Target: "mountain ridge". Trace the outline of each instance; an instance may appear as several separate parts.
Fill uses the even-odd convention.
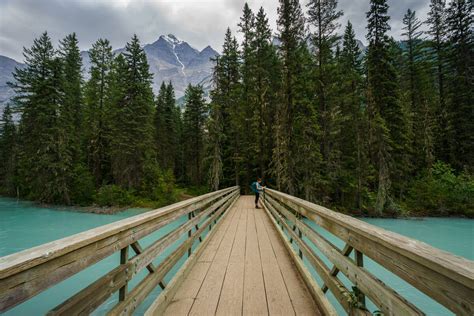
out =
[[[195,85],[206,81],[211,77],[213,65],[212,59],[220,54],[209,45],[201,50],[195,48],[185,41],[181,40],[171,33],[166,35],[161,35],[153,43],[145,44],[142,46],[146,54],[150,68],[150,72],[153,73],[153,89],[156,94],[162,83],[171,81],[175,89],[176,98],[183,98],[185,90],[189,83]],[[0,55],[0,115],[3,111],[3,108],[15,93],[6,83],[14,80],[12,73],[16,67],[24,67],[24,64],[9,57]],[[80,51],[83,64],[83,75],[85,80],[89,79],[89,75],[90,61],[88,51]],[[114,54],[122,53],[125,48],[124,47],[113,50]]]

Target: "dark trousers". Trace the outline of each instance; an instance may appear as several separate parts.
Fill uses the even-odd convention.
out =
[[[255,195],[255,205],[258,205],[259,197],[260,197],[260,193],[258,192],[256,192]]]

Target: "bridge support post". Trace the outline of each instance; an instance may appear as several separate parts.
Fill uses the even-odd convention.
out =
[[[120,254],[120,265],[125,264],[128,262],[129,250],[129,246],[124,247],[126,248],[121,249]],[[124,286],[119,289],[119,301],[124,301],[126,297],[128,289],[128,282],[126,282]]]
[[[357,266],[362,267],[363,267],[363,253],[355,249],[354,254],[354,255],[356,263]],[[358,297],[357,298],[359,302],[365,306],[366,304],[364,292],[363,294],[359,289],[358,293]]]

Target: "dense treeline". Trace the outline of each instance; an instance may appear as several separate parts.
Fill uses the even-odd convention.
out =
[[[240,44],[227,29],[221,56],[216,57],[209,105],[200,86],[188,86],[184,110],[177,108],[172,83],[163,83],[156,97],[151,88],[152,78],[144,51],[135,35],[121,53],[115,53],[107,40],[99,39],[90,50],[90,79],[85,83],[81,74],[81,59],[75,34],[68,35],[55,50],[46,32],[24,51],[26,68],[16,70],[14,87],[17,93],[13,103],[5,109],[2,120],[0,153],[3,163],[0,169],[0,186],[2,193],[50,203],[83,204],[164,204],[178,199],[176,185],[213,190],[237,184],[247,193],[251,182],[259,175],[271,187],[342,211],[382,216],[402,214],[409,211],[437,214],[474,214],[474,136],[472,2],[464,0],[432,0],[427,21],[420,21],[414,11],[407,9],[401,42],[389,37],[390,21],[387,0],[371,0],[367,15],[367,50],[361,51],[350,21],[342,30],[339,21],[343,13],[337,6],[337,0],[310,0],[305,8],[296,0],[280,0],[275,39],[263,7],[254,13],[246,3],[238,28],[243,40]],[[20,114],[19,124],[13,121],[13,111]]]
[[[75,204],[89,204],[95,202],[101,205],[120,204],[159,205],[173,202],[177,199],[176,180],[184,184],[198,185],[202,182],[201,167],[202,153],[198,151],[203,145],[204,121],[207,113],[202,88],[188,86],[184,113],[177,107],[172,84],[163,84],[155,99],[151,86],[152,78],[146,56],[136,35],[127,44],[123,52],[114,54],[108,40],[100,39],[95,43],[89,53],[91,63],[89,80],[85,83],[82,77],[82,63],[76,35],[72,33],[60,42],[59,49],[55,50],[48,35],[45,33],[35,41],[32,47],[24,50],[26,67],[15,71],[15,83],[10,83],[17,93],[11,106],[7,106],[3,114],[1,140],[2,144],[1,191],[6,194],[48,203]],[[16,125],[13,120],[13,110],[20,114],[20,121]],[[184,160],[184,154],[195,157],[193,161]]]
[[[245,4],[239,27],[244,41],[239,45],[228,29],[222,53],[216,62],[210,115],[209,146],[211,168],[210,185],[215,188],[236,183],[247,189],[249,181],[260,174],[271,187],[344,211],[355,212],[361,211],[375,215],[394,215],[410,210],[442,214],[453,213],[473,214],[474,135],[472,1],[454,0],[447,5],[441,0],[432,0],[428,20],[423,22],[409,8],[404,17],[402,39],[398,42],[388,36],[390,17],[386,0],[372,0],[367,14],[367,51],[360,50],[351,22],[340,31],[339,19],[344,13],[337,8],[337,0],[309,0],[305,10],[297,0],[281,0],[278,12],[277,43],[272,42],[272,32],[262,8],[256,14]],[[422,32],[422,23],[426,24],[427,32]]]

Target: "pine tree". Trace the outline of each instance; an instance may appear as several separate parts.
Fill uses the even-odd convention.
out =
[[[446,75],[446,50],[447,46],[446,39],[446,15],[445,0],[431,0],[430,9],[426,23],[428,24],[429,28],[427,32],[431,37],[429,43],[431,50],[431,60],[433,65],[437,90],[437,102],[435,112],[437,126],[436,131],[436,141],[435,145],[436,156],[444,161],[448,161],[449,157],[449,151],[448,112],[446,101],[446,85],[445,81]]]
[[[474,136],[472,131],[474,130],[474,113],[473,109],[474,99],[473,85],[474,75],[474,60],[473,11],[474,5],[472,1],[458,0],[451,1],[447,10],[448,39],[450,47],[449,56],[449,112],[448,116],[450,123],[451,155],[450,159],[454,166],[461,170],[466,169],[470,171],[474,171]]]
[[[139,188],[146,168],[153,160],[155,151],[153,147],[153,94],[151,86],[152,75],[149,71],[149,67],[145,53],[141,47],[138,39],[135,34],[126,46],[122,57],[116,59],[115,81],[113,90],[115,97],[113,107],[112,132],[110,141],[111,151],[112,173],[116,183],[126,188],[133,189]]]
[[[16,194],[16,185],[15,181],[17,152],[17,133],[15,124],[13,121],[12,110],[9,104],[4,109],[0,123],[0,159],[3,163],[0,166],[0,192],[4,194],[11,195]]]
[[[276,177],[277,189],[286,191],[291,194],[296,194],[297,191],[295,174],[294,170],[295,164],[292,151],[293,141],[293,125],[295,118],[296,103],[295,98],[295,88],[299,73],[302,49],[304,49],[305,27],[305,22],[302,10],[298,0],[280,0],[280,5],[278,9],[278,36],[280,43],[279,51],[282,63],[282,101],[277,110],[277,120],[275,130],[275,145],[272,164],[273,174]]]
[[[386,0],[370,0],[371,7],[367,14],[368,22],[368,32],[367,37],[369,44],[367,59],[367,77],[368,87],[367,96],[369,115],[369,124],[371,140],[372,160],[377,169],[378,174],[377,197],[375,208],[376,212],[380,214],[386,209],[390,207],[393,201],[393,191],[400,193],[402,179],[408,164],[406,160],[407,130],[405,114],[398,99],[398,79],[396,70],[394,66],[393,43],[386,34],[390,27],[387,21],[391,18],[387,15],[388,7]],[[390,189],[393,183],[395,188]]]
[[[403,19],[404,27],[404,33],[401,34],[406,37],[404,42],[406,46],[406,50],[404,54],[404,79],[402,83],[406,92],[409,105],[408,110],[411,113],[413,142],[411,146],[413,149],[412,155],[415,169],[420,170],[429,169],[434,161],[434,141],[433,137],[434,121],[434,110],[433,103],[435,103],[434,94],[434,90],[428,70],[429,68],[428,59],[425,52],[423,39],[421,37],[422,33],[419,29],[422,25],[416,16],[415,11],[408,10]]]
[[[110,112],[111,102],[109,92],[111,88],[111,75],[113,59],[112,47],[107,39],[99,39],[92,45],[92,49],[89,52],[90,63],[91,65],[89,70],[90,78],[85,87],[85,105],[84,116],[88,126],[85,130],[85,139],[86,161],[95,178],[96,186],[98,186],[105,182],[111,181],[110,168],[110,148],[108,139],[111,137],[110,130]]]
[[[329,182],[334,183],[341,173],[340,156],[340,150],[337,139],[341,130],[341,121],[339,105],[336,101],[337,95],[336,73],[337,69],[336,61],[333,55],[334,46],[340,37],[335,32],[340,25],[337,20],[343,15],[342,11],[337,10],[337,0],[313,0],[308,3],[309,24],[315,29],[311,37],[315,52],[316,69],[314,73],[314,79],[316,91],[317,106],[319,115],[319,122],[321,129],[321,152],[324,162],[323,168],[325,175]],[[327,192],[326,195],[332,195],[336,192]],[[338,185],[334,189],[330,191],[338,191]]]
[[[254,53],[254,64],[253,73],[254,79],[252,108],[250,112],[252,132],[253,139],[250,145],[253,162],[259,176],[265,180],[270,177],[270,164],[274,147],[273,134],[273,129],[277,105],[280,101],[281,77],[280,64],[275,46],[272,43],[272,35],[265,12],[261,7],[256,15],[255,24],[255,35],[252,45]]]
[[[155,125],[155,142],[156,146],[158,162],[163,170],[170,170],[174,172],[177,155],[178,135],[176,117],[176,107],[175,102],[174,89],[171,82],[167,85],[163,82],[160,88],[159,93],[156,99],[156,106],[154,123]]]
[[[49,36],[45,31],[39,38],[35,39],[31,48],[24,48],[25,68],[21,69],[16,69],[14,73],[15,83],[11,84],[16,92],[14,99],[15,105],[19,109],[21,116],[19,127],[19,163],[18,168],[20,193],[27,198],[50,203],[54,202],[67,204],[71,203],[68,173],[70,162],[70,154],[67,149],[63,134],[64,130],[59,120],[59,114],[61,109],[62,93],[61,89],[63,82],[62,63],[57,57]]]
[[[82,160],[81,143],[81,138],[83,114],[82,81],[82,60],[79,49],[76,34],[72,33],[64,38],[60,43],[59,54],[61,58],[63,66],[63,75],[62,86],[63,98],[60,110],[60,119],[65,136],[67,139],[67,150],[71,156],[71,161],[73,165],[77,164]]]
[[[241,141],[239,136],[243,131],[238,127],[240,120],[240,106],[239,108],[241,86],[240,79],[240,68],[238,46],[236,39],[232,35],[230,29],[227,29],[224,42],[222,55],[218,59],[215,66],[213,80],[214,87],[211,92],[213,113],[221,117],[221,124],[223,127],[222,139],[218,142],[212,142],[215,146],[219,145],[221,149],[222,171],[223,177],[221,182],[222,186],[227,186],[239,184],[241,169]],[[218,161],[213,159],[214,163],[210,161],[212,167]],[[217,139],[215,135],[210,135],[211,138]]]
[[[366,134],[367,128],[367,113],[364,103],[363,92],[364,86],[361,51],[356,40],[354,30],[349,20],[343,36],[343,45],[339,61],[340,81],[340,106],[343,128],[341,129],[340,142],[342,165],[341,181],[339,182],[341,194],[339,203],[347,207],[354,207],[358,209],[362,208],[363,191],[366,191],[367,181],[370,168],[368,163]]]
[[[234,130],[239,131],[238,136],[236,132],[234,134],[239,142],[240,154],[239,165],[241,165],[241,170],[239,176],[240,180],[238,182],[249,184],[254,177],[252,174],[255,168],[254,161],[253,144],[256,142],[254,133],[246,133],[251,127],[251,115],[255,106],[255,63],[255,48],[253,45],[255,38],[255,16],[246,2],[243,9],[243,14],[238,25],[239,31],[243,34],[243,38],[241,54],[241,81],[240,103],[235,107],[234,116]]]
[[[203,172],[202,163],[204,151],[204,132],[207,110],[204,98],[204,93],[201,85],[195,86],[189,85],[186,90],[185,95],[185,108],[183,120],[183,134],[185,143],[184,145],[185,157],[189,157],[186,162],[185,166],[188,183],[194,185],[199,185],[203,183]]]
[[[207,162],[209,171],[208,176],[208,181],[209,187],[213,190],[218,190],[224,176],[223,173],[223,156],[224,136],[225,138],[224,129],[223,112],[222,107],[219,102],[221,100],[223,88],[221,86],[221,78],[223,70],[220,63],[220,58],[216,56],[212,80],[213,84],[213,88],[211,92],[211,97],[212,101],[209,106],[209,118],[207,122],[208,136],[205,161]]]

